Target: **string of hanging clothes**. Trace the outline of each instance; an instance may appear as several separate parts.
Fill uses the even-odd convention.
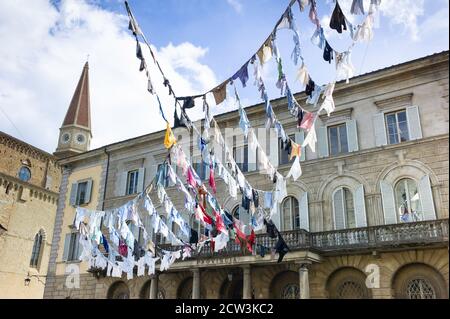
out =
[[[121,264],[110,262],[111,258],[107,259],[102,259],[103,254],[99,253],[98,245],[103,244],[105,249],[109,249],[108,241],[103,235],[99,236],[98,227],[99,216],[105,216],[106,212],[89,212],[95,217],[87,223],[78,223],[78,227],[86,228],[86,225],[91,226],[88,232],[91,236],[91,245],[85,242],[88,236],[84,237],[84,246],[89,248],[83,250],[84,258],[88,258],[91,265],[98,266],[103,266],[107,260],[108,273],[111,275],[121,275],[121,270],[126,272],[127,276],[131,276],[130,271],[136,264],[138,267],[138,275],[143,274],[143,267],[148,266],[150,272],[154,272],[155,263],[161,256],[161,271],[166,270],[177,259],[183,256],[183,259],[191,256],[192,246],[186,245],[185,241],[179,239],[162,220],[157,213],[149,197],[149,193],[154,185],[156,185],[158,198],[164,207],[169,219],[176,223],[186,238],[188,234],[192,235],[192,231],[186,222],[181,217],[168,196],[161,181],[168,177],[161,178],[164,174],[164,170],[168,169],[168,175],[172,182],[180,188],[188,199],[190,194],[173,170],[165,161],[158,171],[155,177],[157,182],[153,181],[146,190],[134,199],[117,210],[112,210],[107,214],[112,221],[115,212],[121,222],[119,228],[121,238],[125,239],[126,244],[120,242],[120,236],[113,236],[113,243],[112,247],[118,248],[112,251],[121,253],[122,257],[127,257]],[[250,251],[254,243],[254,233],[253,228],[249,237],[245,233],[245,225],[239,220],[231,216],[232,220],[227,215],[219,205],[216,198],[210,194],[206,188],[201,183],[201,181],[185,155],[181,162],[177,161],[178,164],[186,162],[187,166],[181,164],[180,167],[185,171],[188,185],[192,186],[193,180],[196,183],[200,181],[197,186],[201,186],[196,190],[195,186],[189,189],[196,195],[196,202],[195,213],[196,219],[202,221],[206,229],[213,230],[217,230],[220,234],[198,241],[200,248],[207,242],[216,243],[215,252],[225,247],[229,239],[225,226],[232,226],[241,244],[243,239]],[[206,102],[205,95],[201,95],[181,98],[176,97],[170,84],[163,72],[151,48],[144,35],[140,29],[127,3],[126,2],[127,11],[130,18],[130,28],[136,37],[137,45],[137,56],[141,61],[140,71],[146,70],[148,81],[148,89],[150,93],[155,94],[154,90],[142,52],[137,35],[140,34],[149,48],[154,61],[164,78],[164,85],[169,88],[169,93],[175,97],[175,103],[179,105],[181,110],[181,120],[178,124],[184,125],[191,124],[195,132],[200,135],[198,131],[187,116],[184,109],[193,107],[193,100],[198,97],[203,97],[205,113],[205,117],[208,121],[208,127],[211,120],[215,125],[215,131],[221,131],[213,117],[209,117],[209,107]],[[183,250],[173,251],[157,250],[158,247],[148,238],[148,234],[143,226],[142,222],[136,213],[136,201],[141,198],[145,192],[145,207],[147,212],[151,215],[154,232],[162,234],[167,239],[174,245],[184,244]],[[271,220],[266,220],[260,210],[258,217],[258,222],[251,224],[256,229],[262,229],[261,225],[266,226],[266,230],[272,238],[278,236],[278,241],[276,245],[276,249],[279,254],[279,261],[281,261],[284,255],[289,249]],[[129,228],[124,226],[126,220],[131,220],[134,224],[144,229],[144,235],[146,250],[138,246],[138,253],[129,254],[135,257],[134,263],[126,254],[124,247],[136,249],[130,233]],[[232,156],[228,156],[229,163],[236,168],[238,183],[244,198],[248,193],[249,188],[252,192],[252,196],[253,202],[256,202],[254,192],[258,190],[253,189],[245,178]],[[163,111],[158,95],[157,96],[160,112],[167,125],[166,135],[164,143],[169,150],[172,156],[174,151],[181,150],[178,146]],[[240,122],[244,121],[243,130],[248,134],[249,132],[254,134],[253,130],[250,126],[246,115],[241,104],[235,87],[236,100],[239,102],[240,118]],[[218,167],[220,177],[230,182],[229,173],[221,163],[213,158],[210,162],[211,167]],[[233,80],[240,79],[244,86],[248,78],[248,74],[246,75],[248,63],[243,67],[231,78],[229,82],[234,85]],[[299,41],[295,40],[299,38],[298,33],[294,38],[296,45],[292,54],[295,64],[299,56],[302,60]],[[276,26],[277,28],[282,20],[287,17],[288,24],[292,26],[292,14],[289,7],[296,1],[292,1]],[[290,107],[298,105],[289,89],[286,82],[286,88],[288,103]],[[81,209],[77,209],[76,220],[87,216],[86,210]],[[262,59],[259,53],[260,62],[265,61],[264,54],[268,54],[267,46],[262,45]],[[207,206],[206,201],[215,210],[212,218],[206,211]],[[215,180],[211,181],[211,175],[213,179],[215,174],[210,174],[210,186],[215,194]],[[216,139],[227,147],[221,134],[215,134]],[[108,227],[110,234],[117,235],[118,230],[113,227]],[[255,71],[256,75],[256,79],[255,83],[260,82],[264,89],[264,84],[261,77],[260,79]],[[282,70],[281,60],[275,50],[275,54],[278,58],[279,70]],[[194,201],[186,201],[190,206],[186,206],[192,211]],[[262,256],[265,253],[266,247],[260,246],[260,252]],[[311,9],[315,5],[315,1],[310,1]],[[280,123],[278,132],[284,131]],[[203,205],[199,204],[202,194],[203,196]],[[271,107],[265,108],[273,114]],[[126,218],[123,217],[125,211],[128,212]],[[86,234],[87,228],[80,232]],[[184,101],[182,107],[179,102],[180,100]],[[325,99],[332,94],[324,95]],[[306,1],[298,1],[300,5]],[[308,116],[305,116],[306,122],[308,122]],[[304,124],[302,119],[298,124]],[[277,123],[275,116],[273,123]],[[272,205],[265,205],[266,209]],[[332,86],[328,91],[332,92]],[[252,59],[254,64],[255,55]],[[209,147],[204,148],[210,151]],[[244,193],[247,187],[247,194]],[[149,254],[150,250],[154,255]],[[115,256],[113,253],[108,256]],[[267,94],[265,100],[268,101]],[[259,145],[255,137],[255,142]],[[214,224],[215,228],[210,227]],[[133,206],[135,209],[129,209]],[[269,101],[266,105],[270,105]],[[294,151],[296,155],[298,151]],[[119,241],[115,240],[119,237]],[[282,175],[280,180],[283,180]],[[216,94],[214,96],[216,100]]]

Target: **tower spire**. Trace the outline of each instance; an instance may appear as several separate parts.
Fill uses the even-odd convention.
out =
[[[90,109],[89,73],[89,63],[86,61],[71,101],[60,130],[60,134],[57,148],[54,154],[59,157],[66,157],[89,150],[90,139],[92,138],[91,128]]]

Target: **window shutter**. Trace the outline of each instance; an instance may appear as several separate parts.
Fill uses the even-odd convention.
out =
[[[383,113],[379,113],[374,115],[373,116],[373,121],[375,138],[375,142],[376,146],[380,146],[388,144],[387,143],[387,138],[385,124],[384,114]]]
[[[358,141],[357,128],[356,120],[348,120],[346,123],[347,136],[348,148],[349,152],[352,152],[360,150],[359,149]]]
[[[251,172],[256,170],[257,166],[256,164],[257,150],[256,143],[254,146],[249,143],[247,148],[248,152],[248,157],[247,155],[248,161],[248,171]]]
[[[343,190],[342,188],[337,190],[334,194],[333,199],[333,209],[334,213],[335,229],[337,230],[344,229],[345,227],[344,211],[343,194]]]
[[[414,140],[422,138],[422,131],[420,121],[419,110],[417,106],[406,107],[407,123],[409,132],[409,136],[411,140]]]
[[[269,144],[270,145],[269,152],[269,160],[272,165],[276,168],[278,167],[279,163],[279,144],[277,135],[272,132],[274,130],[270,130],[269,139],[270,137]]]
[[[309,216],[308,203],[308,199],[307,192],[304,192],[301,197],[300,200],[299,204],[300,224],[300,229],[303,229],[309,231]]]
[[[71,191],[70,196],[70,205],[72,206],[76,206],[76,201],[77,193],[78,183],[72,183]]]
[[[355,217],[356,219],[356,227],[366,227],[367,225],[366,212],[365,204],[364,191],[364,186],[361,184],[356,188],[354,196]]]
[[[128,172],[126,171],[121,173],[120,172],[119,183],[119,192],[118,196],[122,196],[126,195],[127,187],[127,182]]]
[[[142,192],[144,188],[145,169],[146,168],[139,168],[138,173],[138,177],[137,190],[138,192]]]
[[[436,215],[433,198],[430,180],[428,175],[424,175],[419,181],[418,185],[418,189],[422,207],[423,217],[424,220],[434,220],[436,219]]]
[[[382,201],[385,223],[386,224],[393,224],[397,223],[397,217],[396,215],[397,211],[395,207],[395,203],[394,194],[393,188],[391,184],[383,180],[380,183],[381,192],[382,196]]]
[[[93,181],[92,180],[88,180],[87,183],[86,190],[86,194],[85,198],[84,203],[85,204],[89,203],[91,201],[91,197]]]
[[[327,127],[318,127],[317,130],[318,151],[318,153],[320,158],[327,157],[329,156],[328,144],[327,131]]]
[[[302,145],[304,141],[305,136],[304,135],[304,130],[295,133],[295,142],[300,145]],[[301,147],[301,152],[300,161],[305,161],[306,157],[305,155],[306,149],[303,147]]]
[[[69,253],[70,247],[70,245],[71,233],[69,233],[65,235],[64,246],[63,255],[62,260],[67,262]]]
[[[76,233],[75,240],[75,248],[76,246],[75,255],[75,260],[80,260],[81,253],[82,247],[82,245],[80,245],[80,233]]]

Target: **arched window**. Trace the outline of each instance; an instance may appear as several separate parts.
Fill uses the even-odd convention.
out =
[[[130,291],[128,287],[124,282],[120,281],[113,283],[110,287],[107,294],[107,298],[110,299],[129,299],[130,297]]]
[[[239,215],[240,206],[238,204],[237,206],[233,208],[232,213],[233,214],[231,214],[234,218],[239,219],[240,216]]]
[[[37,268],[39,263],[42,250],[42,247],[44,235],[42,230],[40,230],[35,236],[34,241],[30,262],[30,267]]]
[[[290,283],[284,287],[281,293],[281,299],[299,299],[300,290],[298,284]]]
[[[334,214],[335,228],[337,229],[356,228],[356,222],[354,204],[353,195],[350,189],[345,187],[341,187],[334,192],[333,199],[333,210]]]
[[[436,299],[436,294],[434,289],[431,283],[427,280],[423,278],[415,278],[411,280],[410,280],[407,286],[407,290],[406,292],[409,299]]]
[[[395,196],[398,218],[397,216],[399,222],[407,222],[418,221],[423,220],[421,204],[417,184],[413,179],[408,178],[404,178],[397,182],[395,186]]]
[[[282,205],[282,230],[286,231],[290,230],[299,229],[300,227],[299,204],[298,200],[292,196],[288,196],[283,200]]]

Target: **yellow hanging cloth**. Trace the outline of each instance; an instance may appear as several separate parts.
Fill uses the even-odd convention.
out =
[[[171,148],[175,143],[176,145],[176,139],[173,133],[169,124],[169,122],[165,122],[167,123],[166,128],[166,132],[164,142],[164,144],[167,149]]]
[[[298,144],[292,141],[291,142],[292,148],[289,161],[290,160],[291,160],[296,156],[300,157],[301,155],[301,145]]]

